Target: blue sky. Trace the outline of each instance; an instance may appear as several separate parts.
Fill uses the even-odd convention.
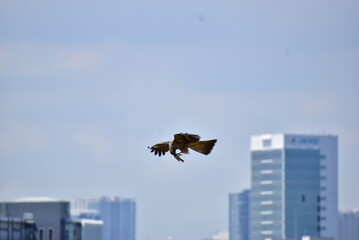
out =
[[[198,240],[227,229],[228,207],[228,194],[250,188],[249,140],[251,135],[266,133],[331,133],[339,136],[339,204],[341,209],[358,208],[359,192],[353,183],[357,181],[359,145],[359,2],[354,0],[334,1],[258,1],[201,0],[195,1],[101,1],[0,1],[0,196],[2,201],[27,196],[46,196],[67,200],[90,196],[113,195],[136,198],[138,207],[137,231],[138,239],[165,239],[169,236],[184,240]],[[170,140],[178,132],[196,133],[207,139],[217,138],[218,142],[211,155],[205,156],[195,153],[186,156],[184,165],[169,156],[158,158],[149,153],[147,146],[162,141]]]

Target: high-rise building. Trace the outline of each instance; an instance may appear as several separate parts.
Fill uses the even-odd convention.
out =
[[[72,207],[73,205],[72,213],[78,217],[84,216],[87,218],[100,219],[104,222],[103,229],[103,240],[135,240],[136,236],[135,234],[136,230],[136,205],[135,200],[131,199],[115,197],[103,197],[99,198],[92,198],[78,199],[73,202]]]
[[[250,240],[249,234],[250,232],[250,190],[245,190],[240,193],[233,193],[229,195],[229,240]]]
[[[299,239],[304,236],[337,238],[338,214],[338,193],[337,170],[337,137],[330,135],[307,135],[276,134],[253,136],[251,140],[251,207],[251,240],[260,240]]]
[[[339,240],[359,240],[359,209],[355,209],[355,210],[341,212],[339,215]]]

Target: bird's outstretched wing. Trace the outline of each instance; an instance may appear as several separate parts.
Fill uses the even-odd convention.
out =
[[[169,151],[169,145],[170,141],[166,141],[168,142],[164,142],[156,144],[151,147],[147,147],[152,150],[151,151],[152,153],[153,151],[156,156],[158,154],[159,156],[164,155],[165,155],[166,152]]]
[[[200,140],[200,136],[195,134],[181,133],[177,134],[175,134],[174,137],[173,144],[186,146],[191,143],[198,142]]]

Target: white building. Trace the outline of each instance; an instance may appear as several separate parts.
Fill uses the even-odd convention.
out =
[[[301,240],[335,240],[333,238],[321,237],[315,237],[307,236],[303,236]]]
[[[282,134],[269,134],[251,137],[251,144],[252,179],[251,204],[251,240],[299,239],[304,236],[337,238],[338,234],[338,176],[337,137],[330,135],[304,135]]]
[[[213,235],[211,236],[213,237],[203,239],[206,240],[229,240],[229,232],[219,232]],[[169,240],[173,240],[171,239],[173,238],[169,239]]]
[[[212,236],[212,239],[215,240],[229,240],[229,233],[227,232],[220,232]]]
[[[102,240],[103,221],[99,220],[87,219],[70,219],[66,221],[65,230],[65,239],[68,240]]]

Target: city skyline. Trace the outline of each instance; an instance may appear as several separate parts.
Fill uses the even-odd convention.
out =
[[[228,229],[228,194],[250,188],[250,139],[251,135],[276,133],[321,134],[325,132],[339,136],[339,210],[358,208],[359,190],[354,187],[359,167],[359,99],[359,3],[355,0],[333,1],[294,1],[275,0],[268,2],[257,0],[251,1],[215,0],[132,2],[110,0],[103,3],[81,0],[60,2],[15,0],[0,3],[0,200],[5,201],[28,196],[44,196],[67,200],[95,196],[120,196],[136,199],[138,209],[137,222],[137,240],[167,239],[197,240]],[[182,164],[167,155],[160,158],[151,154],[147,147],[181,132],[197,133],[204,139],[219,139],[210,155],[189,154]]]

